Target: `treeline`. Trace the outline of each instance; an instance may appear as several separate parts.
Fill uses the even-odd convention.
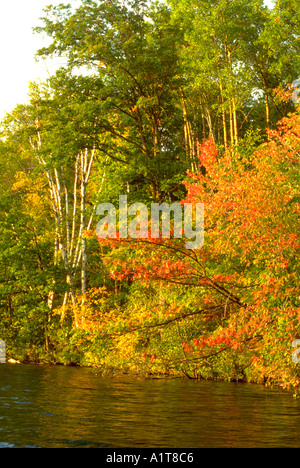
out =
[[[300,14],[296,0],[278,1],[271,10],[261,0],[172,0],[165,2],[83,0],[79,8],[62,5],[45,9],[44,26],[36,30],[53,39],[49,46],[36,52],[39,58],[63,56],[68,64],[43,84],[31,83],[29,104],[18,105],[1,124],[0,253],[0,337],[6,341],[9,354],[21,360],[84,364],[114,371],[184,375],[193,378],[242,379],[298,386],[297,367],[291,362],[291,341],[297,337],[299,306],[299,183],[299,119],[295,99],[291,99],[292,83],[298,77]],[[170,203],[186,200],[205,203],[205,247],[199,251],[186,252],[180,239],[153,241],[99,242],[95,234],[98,203],[109,202],[118,207],[119,195],[127,195],[129,203]]]

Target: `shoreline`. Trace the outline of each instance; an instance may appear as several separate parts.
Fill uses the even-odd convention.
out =
[[[273,388],[280,389],[289,393],[294,392],[294,397],[296,398],[300,397],[300,393],[298,396],[297,388],[284,388],[280,385],[275,383],[266,385],[264,382],[253,381],[249,381],[246,379],[225,379],[221,377],[209,378],[198,378],[188,377],[184,374],[180,375],[168,374],[143,373],[143,372],[138,373],[134,372],[119,371],[114,369],[100,370],[97,366],[87,365],[82,365],[72,362],[68,364],[57,362],[49,362],[43,361],[39,362],[26,360],[21,361],[11,358],[6,361],[6,364],[15,365],[20,365],[52,367],[71,367],[81,369],[89,369],[95,372],[98,377],[117,379],[124,378],[129,378],[133,380],[181,380],[199,382],[234,383],[254,385],[259,385],[269,389]]]

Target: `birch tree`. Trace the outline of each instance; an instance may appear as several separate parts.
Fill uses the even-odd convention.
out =
[[[98,123],[97,112],[86,105],[91,97],[92,79],[88,82],[79,78],[71,78],[69,83],[65,74],[63,82],[58,75],[52,82],[41,86],[33,85],[31,92],[31,104],[23,108],[23,115],[14,114],[9,119],[6,128],[6,136],[11,139],[20,138],[20,152],[30,152],[37,173],[43,175],[48,187],[48,197],[52,212],[54,226],[53,247],[53,266],[58,269],[63,269],[65,276],[65,291],[63,301],[65,307],[70,300],[74,310],[78,301],[77,296],[82,296],[82,317],[84,317],[84,299],[87,289],[87,267],[88,257],[85,231],[91,228],[97,201],[97,195],[93,198],[88,190],[88,186],[97,155],[95,140],[96,128]],[[50,318],[54,307],[60,304],[60,298],[56,292],[56,279],[53,278],[47,301]]]

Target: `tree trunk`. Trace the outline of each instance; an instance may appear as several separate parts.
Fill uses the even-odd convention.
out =
[[[86,191],[86,187],[87,157],[87,151],[81,153],[81,220],[80,224],[81,240],[81,291],[82,298],[81,309],[81,320],[84,321],[85,313],[85,303],[87,286],[86,281],[87,254],[87,248],[86,239],[84,235],[84,232],[86,228],[85,219],[85,213],[86,209],[85,205]]]
[[[234,136],[234,145],[237,146],[238,144],[238,129],[237,118],[236,101],[234,96],[232,99],[233,118]]]
[[[226,120],[225,105],[223,91],[223,87],[221,79],[220,80],[220,90],[222,106],[222,116],[223,128],[223,132],[224,144],[226,150],[228,146],[227,123]]]
[[[196,161],[195,143],[191,124],[188,118],[187,108],[186,105],[184,97],[183,90],[181,89],[180,90],[181,103],[183,112],[184,126],[185,147],[186,153],[186,159],[193,173],[194,172],[196,171]]]
[[[267,93],[265,90],[265,98],[266,114],[266,125],[268,129],[270,126],[270,107],[269,98]],[[270,141],[270,138],[268,134],[268,141]]]

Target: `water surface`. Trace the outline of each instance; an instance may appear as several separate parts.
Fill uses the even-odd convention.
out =
[[[0,364],[0,448],[19,447],[66,448],[84,447],[89,448],[148,448],[273,447],[300,447],[300,400],[293,398],[291,394],[278,389],[266,389],[260,385],[214,382],[200,382],[177,379],[173,380],[144,380],[104,378],[96,375],[93,370],[84,368]]]

